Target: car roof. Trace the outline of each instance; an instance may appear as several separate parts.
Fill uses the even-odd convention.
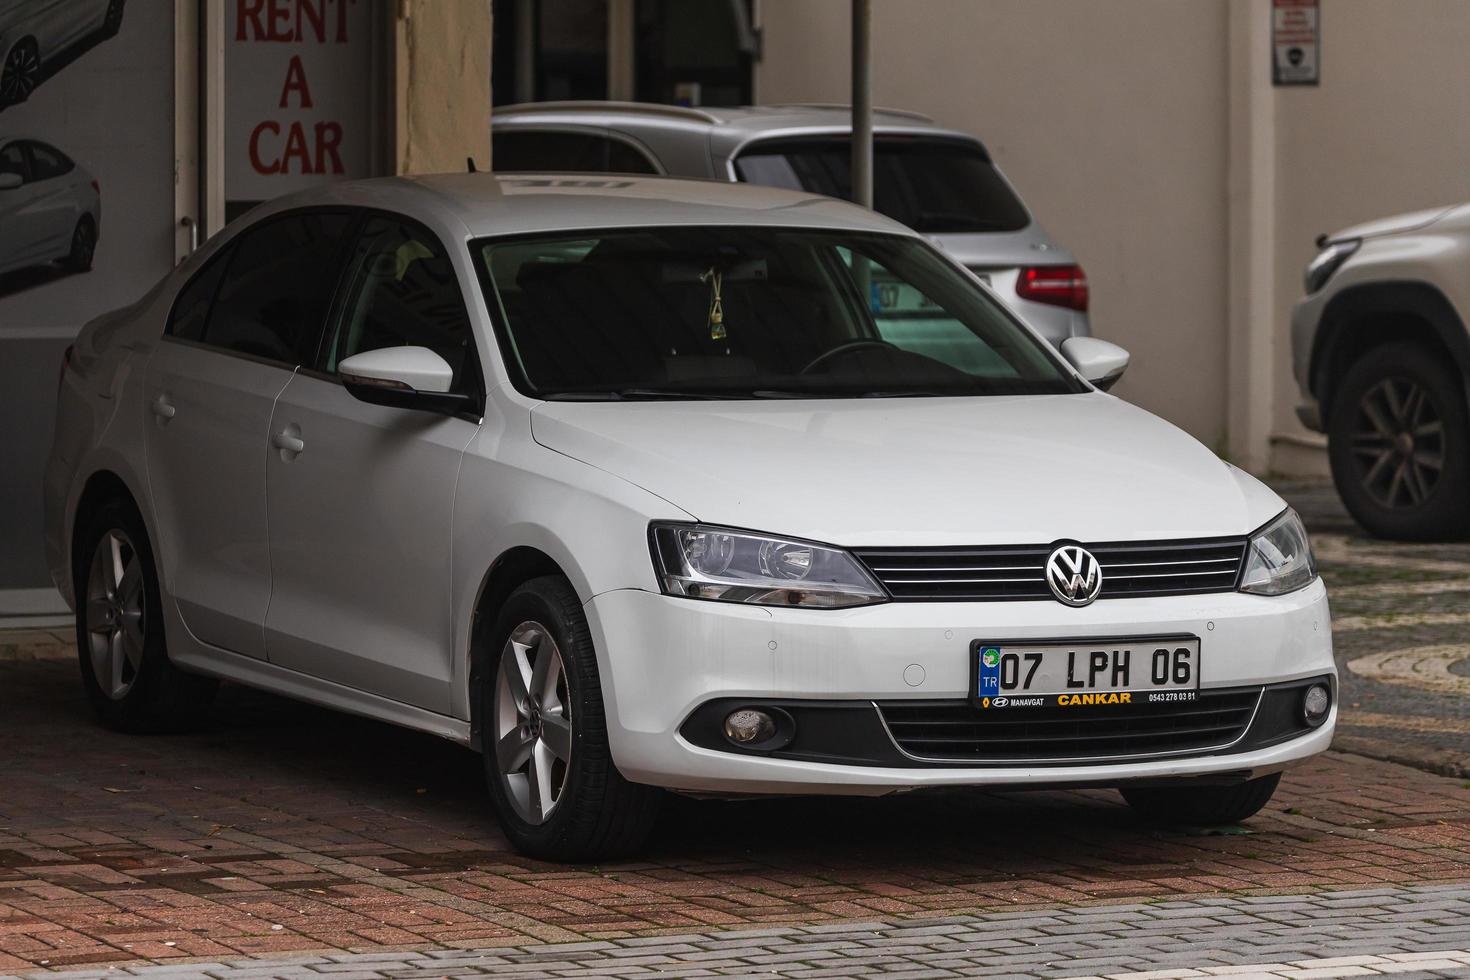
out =
[[[851,131],[851,107],[842,104],[814,103],[729,107],[686,107],[649,103],[605,101],[556,101],[499,106],[492,110],[492,123],[505,122],[514,125],[556,124],[593,125],[617,129],[619,123],[684,129],[697,128],[716,133],[732,144],[742,144],[754,138],[810,131],[816,132]],[[890,108],[873,108],[874,132],[928,133],[976,141],[973,135],[941,126],[922,113]]]
[[[806,192],[711,180],[623,175],[552,174],[515,174],[501,177],[481,172],[385,178],[329,184],[277,199],[251,212],[253,218],[302,207],[341,205],[385,209],[416,218],[448,235],[457,230],[472,237],[667,225],[744,225],[800,227],[879,232],[919,238],[913,231],[891,219],[843,201]]]

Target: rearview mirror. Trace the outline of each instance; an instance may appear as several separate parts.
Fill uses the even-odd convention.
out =
[[[362,401],[383,406],[453,414],[470,408],[471,396],[450,392],[454,371],[442,357],[430,349],[418,346],[402,346],[363,352],[344,359],[337,365],[340,379],[350,394]]]
[[[1128,351],[1112,343],[1091,337],[1072,337],[1063,342],[1060,349],[1063,356],[1087,381],[1102,391],[1107,391],[1118,381],[1127,369],[1130,359]]]
[[[0,190],[7,190],[20,187],[23,183],[23,179],[21,174],[13,172],[0,173]]]

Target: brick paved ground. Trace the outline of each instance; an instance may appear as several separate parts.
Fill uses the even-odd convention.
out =
[[[209,731],[184,736],[129,738],[105,733],[89,717],[66,633],[0,634],[0,972],[312,954],[343,975],[385,972],[330,958],[350,951],[521,949],[528,943],[613,942],[725,929],[785,929],[785,941],[835,945],[837,953],[870,943],[841,931],[878,919],[884,955],[900,955],[937,918],[980,912],[932,934],[1000,931],[1021,942],[1022,921],[1056,916],[1060,937],[1119,922],[1115,936],[1084,941],[1140,963],[1200,952],[1199,964],[1260,963],[1352,954],[1470,949],[1464,901],[1470,883],[1470,782],[1349,754],[1333,754],[1288,776],[1281,793],[1244,833],[1197,836],[1139,826],[1115,795],[1105,791],[995,795],[960,791],[880,800],[676,801],[666,812],[646,860],[606,867],[557,868],[509,852],[485,806],[478,763],[469,753],[428,737],[234,688],[227,689]],[[1453,645],[1466,637],[1458,579],[1470,579],[1470,548],[1405,549],[1362,542],[1348,529],[1326,530],[1324,571],[1334,587],[1341,658]],[[1346,673],[1345,732],[1370,736],[1366,750],[1400,743],[1444,759],[1464,759],[1468,737],[1463,700],[1379,674]],[[1252,924],[1165,903],[1226,896],[1288,895],[1272,914],[1297,916],[1298,933],[1252,960],[1205,956],[1204,930]],[[1356,929],[1370,912],[1324,912],[1313,895],[1338,890],[1443,883],[1454,887],[1438,899],[1406,892],[1374,897],[1362,908],[1383,911],[1377,932]],[[1006,946],[1012,971],[1123,972],[1087,965],[1084,948],[1052,967],[1013,958],[1038,951]],[[661,956],[683,943],[707,954],[729,954],[730,944],[762,936],[661,941]],[[1408,893],[1452,902],[1431,918],[1389,909]],[[461,960],[384,961],[432,976],[472,966]],[[609,975],[605,962],[560,961],[557,972]],[[945,938],[921,941],[914,957],[955,951]],[[1462,660],[1428,658],[1444,676],[1461,676]]]

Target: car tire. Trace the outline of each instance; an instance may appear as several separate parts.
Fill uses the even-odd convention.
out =
[[[80,527],[74,572],[77,641],[82,679],[89,701],[104,724],[116,730],[133,733],[172,731],[194,726],[213,699],[218,681],[178,670],[168,658],[164,634],[163,611],[154,558],[142,519],[129,501],[112,498],[87,515],[84,527]]]
[[[492,801],[506,835],[518,850],[532,857],[561,862],[601,860],[627,856],[637,851],[647,838],[660,805],[662,790],[627,781],[615,767],[609,746],[599,673],[588,624],[574,590],[563,577],[535,578],[516,589],[505,602],[493,627],[481,691],[483,758]]]
[[[1349,366],[1334,396],[1328,422],[1329,454],[1334,481],[1348,511],[1369,534],[1388,539],[1420,541],[1459,538],[1470,532],[1470,510],[1464,503],[1470,496],[1470,416],[1466,413],[1465,382],[1451,360],[1412,343],[1395,343],[1375,348]]]
[[[1280,781],[1280,773],[1275,773],[1239,784],[1223,786],[1182,785],[1175,787],[1151,787],[1121,788],[1120,792],[1126,802],[1143,818],[1157,822],[1193,826],[1214,826],[1238,823],[1255,815],[1270,801]]]
[[[0,66],[0,107],[18,104],[27,100],[39,81],[40,71],[39,51],[34,38],[23,38],[11,47]]]
[[[96,226],[90,215],[83,215],[75,225],[69,251],[64,261],[65,267],[75,273],[85,273],[92,268],[97,241]]]

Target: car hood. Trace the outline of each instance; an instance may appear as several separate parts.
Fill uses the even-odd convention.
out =
[[[1416,231],[1432,224],[1454,211],[1459,205],[1439,207],[1392,216],[1374,220],[1349,227],[1333,233],[1327,237],[1328,241],[1375,238]]]
[[[1224,462],[1184,432],[1132,405],[1101,393],[1050,396],[734,402],[545,402],[532,409],[532,431],[539,444],[623,478],[663,498],[701,521],[854,546],[1037,543],[1069,538],[1088,543],[1243,534],[1263,524],[1286,506],[1271,490]]]

